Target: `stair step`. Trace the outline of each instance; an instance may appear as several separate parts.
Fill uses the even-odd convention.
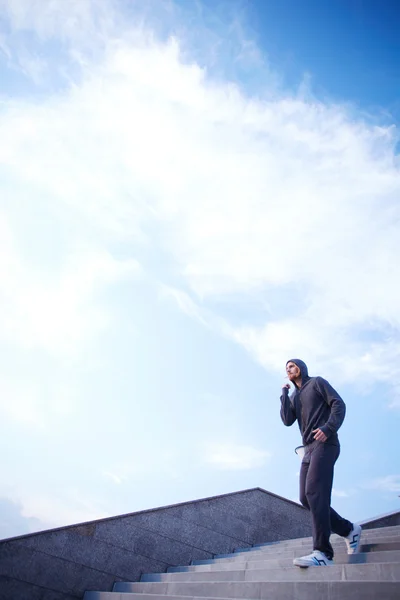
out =
[[[373,535],[376,534],[380,536],[393,535],[400,535],[400,524],[395,526],[385,527],[380,528],[368,529],[363,529],[363,534],[369,534]],[[262,546],[280,543],[293,543],[304,542],[306,543],[312,541],[312,536],[307,536],[309,537],[294,538],[287,540],[268,542],[258,544],[258,546]],[[340,536],[333,534],[331,539],[340,539]]]
[[[256,551],[253,553],[239,553],[228,556],[224,558],[205,559],[192,561],[192,565],[196,565],[225,562],[232,562],[236,563],[249,562],[255,560],[257,561],[265,558],[266,560],[270,557],[274,558],[293,558],[297,556],[306,554],[312,551],[312,545],[308,548],[304,547],[288,549],[287,551],[280,551],[280,549],[268,552]],[[400,550],[400,541],[394,542],[380,542],[368,544],[361,544],[361,552],[364,553],[382,551],[389,551]],[[341,545],[336,547],[335,554],[344,552],[348,552],[343,541]]]
[[[311,536],[306,538],[296,538],[288,540],[284,540],[271,542],[267,542],[244,547],[242,550],[263,549],[270,548],[276,545],[297,545],[308,544],[313,541]],[[369,540],[382,539],[400,539],[400,531],[391,531],[391,532],[367,530],[362,530],[362,537]],[[331,534],[331,542],[341,541],[342,537],[335,534]]]
[[[155,573],[142,575],[141,582],[193,582],[202,581],[206,582],[215,581],[300,581],[304,580],[319,581],[348,581],[352,580],[373,581],[400,581],[400,563],[360,563],[354,564],[333,565],[328,568],[314,568],[302,569],[292,566],[268,569],[224,571],[192,572],[186,573]]]
[[[261,600],[308,600],[312,598],[323,598],[327,600],[400,600],[400,526],[363,530],[361,548],[362,552],[356,555],[347,555],[345,541],[337,535],[331,535],[331,542],[335,551],[334,565],[329,567],[302,569],[293,566],[293,558],[309,553],[312,549],[312,537],[257,544],[252,547],[234,549],[233,553],[218,555],[213,559],[195,561],[189,566],[169,567],[166,573],[143,574],[140,582],[116,582],[113,592],[86,592],[83,600],[205,600],[230,600],[234,599]]]
[[[363,535],[372,536],[372,537],[377,536],[380,538],[383,537],[395,537],[400,536],[400,525],[398,525],[389,527],[372,529],[363,529]],[[312,542],[312,536],[307,536],[309,537],[304,537],[287,539],[274,541],[269,541],[257,544],[256,543],[252,548],[258,547],[262,548],[263,547],[270,546],[278,544],[295,544],[308,543]],[[342,537],[336,534],[332,534],[331,541],[340,540]]]
[[[295,540],[276,542],[268,544],[258,545],[243,547],[236,547],[230,554],[259,551],[261,552],[272,551],[276,548],[290,548],[294,547],[298,548],[303,546],[308,546],[313,543],[313,538],[307,538],[306,540],[302,541]],[[373,543],[383,541],[389,541],[393,542],[400,541],[400,535],[395,534],[385,535],[370,535],[366,532],[362,532],[362,543]],[[344,538],[342,537],[331,535],[330,540],[332,545],[343,543]]]
[[[216,554],[211,560],[215,560],[231,558],[238,560],[248,560],[250,557],[255,556],[274,554],[284,552],[290,552],[294,551],[297,553],[303,554],[312,549],[312,541],[306,544],[283,546],[278,544],[261,548],[238,549],[231,553]],[[368,552],[367,546],[370,546],[378,544],[396,544],[400,547],[400,537],[391,537],[381,539],[362,536],[362,544]],[[346,548],[344,539],[340,539],[332,543],[332,546],[335,552],[340,551],[345,548]]]
[[[293,565],[293,557],[283,557],[246,561],[241,562],[239,567],[237,562],[227,561],[211,561],[197,565],[169,567],[167,573],[201,571],[219,571],[223,570],[230,571],[241,569],[248,570],[254,569],[286,567]],[[400,550],[394,550],[392,551],[381,551],[361,553],[354,555],[349,555],[346,553],[336,553],[334,559],[335,564],[349,564],[394,562],[400,562]]]
[[[83,600],[152,600],[151,596],[164,597],[168,600],[178,600],[200,598],[234,598],[266,600],[308,600],[312,598],[323,598],[327,600],[353,600],[353,596],[365,600],[376,600],[380,598],[387,600],[399,600],[399,582],[355,581],[306,581],[284,582],[278,582],[212,582],[206,584],[202,582],[180,583],[133,583],[134,592],[86,592]]]

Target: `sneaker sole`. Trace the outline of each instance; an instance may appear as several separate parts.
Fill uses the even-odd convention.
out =
[[[298,559],[293,561],[293,565],[298,567],[300,568],[319,567],[323,567],[332,566],[333,563],[327,564],[314,564],[316,563],[311,564],[304,562],[300,562],[300,559]]]

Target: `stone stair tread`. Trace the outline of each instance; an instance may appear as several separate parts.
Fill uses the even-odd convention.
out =
[[[392,533],[400,535],[400,525],[394,525],[396,526],[383,527],[379,528],[367,529],[363,529],[363,533],[383,535],[387,535],[390,533]],[[312,536],[307,537],[293,538],[289,540],[282,540],[258,544],[258,546],[270,545],[285,542],[302,542],[300,541],[308,542],[312,542]],[[332,534],[332,539],[340,539],[340,536],[336,535],[337,534]]]
[[[239,547],[234,549],[233,553],[240,552],[246,552],[258,550],[259,551],[266,551],[274,549],[276,547],[306,546],[312,543],[312,538],[308,538],[303,540],[299,540],[295,539],[291,540],[283,540],[278,542],[274,542],[266,544],[257,544],[250,546]],[[392,541],[400,541],[400,533],[398,534],[393,533],[387,534],[383,533],[379,534],[371,534],[367,531],[362,531],[362,539],[368,542],[383,541],[389,540]],[[342,541],[343,537],[332,535],[330,539],[333,545]]]
[[[312,539],[310,542],[302,544],[293,544],[287,545],[285,544],[262,548],[239,549],[227,554],[236,555],[255,552],[262,553],[274,552],[278,549],[282,550],[307,548],[313,544]],[[362,536],[361,540],[361,544],[400,543],[400,536],[379,538],[374,538]],[[345,544],[344,543],[345,538],[340,538],[333,541],[331,539],[331,545],[335,548]]]
[[[260,551],[264,551],[278,547],[295,546],[308,545],[314,541],[310,538],[296,539],[276,541],[262,544],[246,545],[242,547],[238,546],[233,551],[233,553],[238,552],[245,552],[257,550]],[[400,538],[400,533],[388,533],[384,532],[378,533],[372,533],[369,531],[362,531],[362,539],[372,542],[379,540],[387,540],[398,541]],[[344,539],[340,536],[331,533],[330,540],[332,544],[338,543]]]
[[[400,535],[400,524],[395,526],[382,528],[372,529],[362,529],[364,534],[373,535],[394,535],[392,536]],[[286,538],[279,540],[262,542],[253,545],[261,546],[265,546],[278,543],[285,542],[306,542],[312,540],[312,536],[305,536],[307,537]],[[332,533],[332,538],[337,538],[338,540],[341,536],[337,535],[339,534]]]
[[[259,581],[316,580],[330,578],[330,580],[375,580],[400,581],[400,563],[355,563],[353,564],[337,564],[329,567],[329,573],[321,572],[321,568],[300,569],[294,566],[280,567],[268,569],[248,570],[195,572],[183,573],[170,573],[146,574],[142,575],[141,582],[206,581]]]
[[[213,558],[207,560],[218,560],[231,558],[238,561],[243,560],[248,560],[252,557],[267,556],[271,554],[290,552],[305,553],[312,548],[312,541],[309,545],[289,546],[280,546],[270,547],[264,550],[255,549],[247,550],[238,550],[232,553],[220,554],[215,555]],[[391,549],[389,545],[393,545],[393,549],[400,549],[400,539],[388,538],[384,540],[366,540],[362,539],[361,546],[365,548],[365,551],[370,551],[369,548],[376,547],[382,547],[386,545]],[[332,544],[334,551],[339,551],[346,547],[343,539]]]
[[[308,545],[312,542],[312,538],[285,540],[262,544],[255,544],[252,546],[237,547],[234,551],[268,550],[278,546],[295,546]],[[362,531],[362,538],[370,541],[391,539],[392,540],[398,540],[400,537],[400,533],[380,533],[382,534],[374,533],[373,535],[368,532]],[[333,544],[338,542],[344,539],[340,536],[334,535],[332,534],[330,539]]]
[[[271,545],[261,547],[257,546],[250,547],[236,548],[230,552],[216,554],[215,557],[219,556],[224,557],[228,555],[237,555],[255,552],[272,552],[279,548],[279,549],[304,548],[309,547],[314,542],[310,539],[308,542],[300,543],[289,543],[283,542]],[[400,536],[380,536],[382,537],[375,536],[373,537],[362,534],[362,543],[367,543],[371,544],[376,543],[400,543]],[[334,548],[344,543],[344,538],[339,538],[331,539],[331,543]]]
[[[86,591],[83,600],[128,600],[132,599],[139,600],[154,600],[154,594],[144,594],[111,592],[111,591],[106,592],[96,591]],[[180,596],[175,595],[171,596],[168,596],[168,600],[204,600],[204,596],[197,597],[189,596]],[[230,598],[214,598],[208,597],[207,600],[233,600]]]
[[[312,538],[300,538],[273,542],[237,549],[230,553],[217,555],[212,559],[194,561],[190,566],[169,567],[166,573],[143,574],[140,582],[116,582],[113,592],[86,592],[84,600],[174,600],[308,600],[312,598],[322,598],[326,600],[400,600],[400,526],[363,530],[362,552],[356,555],[348,555],[344,540],[334,534],[331,539],[335,552],[335,564],[329,567],[302,569],[293,566],[293,557],[310,553],[312,549]]]
[[[83,600],[149,600],[156,596],[171,600],[175,598],[179,600],[201,598],[225,599],[268,600],[308,600],[312,598],[324,598],[324,600],[352,600],[355,596],[364,600],[375,600],[379,598],[386,600],[399,600],[399,582],[360,581],[328,581],[278,582],[236,582],[232,584],[225,582],[216,582],[205,585],[204,583],[174,584],[148,584],[134,583],[136,592],[86,592]],[[143,586],[147,586],[146,591],[143,590]]]
[[[336,564],[366,563],[381,562],[400,562],[400,551],[394,550],[390,551],[379,551],[375,552],[361,553],[354,555],[349,555],[345,552],[335,554],[334,560]],[[230,570],[236,570],[238,563],[226,561],[213,562],[211,559],[208,563],[199,565],[194,565],[171,567],[167,569],[167,573],[190,571]],[[284,566],[288,566],[292,564],[293,557],[278,558],[278,557],[266,559],[249,561],[242,562],[244,569],[273,568]]]
[[[212,558],[192,561],[192,566],[197,566],[210,563],[217,564],[222,562],[226,563],[228,562],[240,564],[239,563],[263,560],[268,560],[269,557],[276,558],[292,558],[310,553],[312,550],[312,546],[305,548],[298,548],[280,552],[278,548],[275,552],[263,553],[245,553],[222,558]],[[387,543],[361,544],[361,553],[365,553],[383,551],[391,551],[400,550],[400,540],[399,542]],[[347,553],[346,547],[343,541],[341,545],[335,548],[335,556],[339,554]]]

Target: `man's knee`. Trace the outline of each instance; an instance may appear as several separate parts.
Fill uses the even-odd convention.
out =
[[[300,502],[305,508],[309,509],[309,503],[305,491],[301,491],[300,494],[300,498],[299,496]]]
[[[300,500],[302,504],[312,511],[319,510],[326,507],[326,508],[330,507],[330,494],[327,489],[322,486],[314,486],[307,486],[304,495],[304,501]]]

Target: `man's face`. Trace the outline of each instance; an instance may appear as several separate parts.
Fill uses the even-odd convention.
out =
[[[301,374],[300,368],[294,363],[290,362],[286,365],[286,369],[287,375],[290,381],[295,381]]]

